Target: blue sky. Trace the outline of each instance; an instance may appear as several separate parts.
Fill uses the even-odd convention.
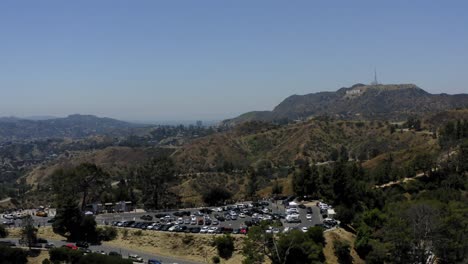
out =
[[[0,1],[0,116],[63,115],[75,113],[93,114],[131,120],[155,120],[222,119],[252,110],[270,110],[289,95],[331,90],[361,82],[371,82],[373,70],[377,66],[380,81],[384,83],[414,83],[431,93],[468,93],[468,5],[466,1],[205,1],[120,1],[116,0],[64,1],[12,1]]]

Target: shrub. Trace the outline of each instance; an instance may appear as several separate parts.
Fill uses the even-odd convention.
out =
[[[0,245],[0,263],[13,263],[18,264],[27,263],[27,252],[21,249],[16,248],[2,247]]]
[[[350,247],[349,243],[342,241],[338,240],[334,242],[334,248],[335,254],[337,257],[339,261],[339,263],[343,264],[352,263],[352,259],[350,253]]]
[[[182,242],[187,245],[188,244],[190,244],[193,240],[193,236],[189,235],[187,235],[182,238]]]
[[[100,241],[107,241],[114,240],[117,236],[117,230],[115,227],[105,226],[106,227],[102,227],[98,228],[97,233],[98,231],[98,237]]]
[[[42,264],[51,264],[50,260],[48,259],[44,259],[42,262]]]
[[[138,236],[142,236],[142,234],[143,234],[141,230],[138,230],[134,232],[133,235]]]
[[[122,238],[125,239],[128,237],[128,229],[124,229],[122,232]]]
[[[84,255],[81,251],[69,249],[70,248],[66,248],[60,247],[62,248],[54,248],[49,251],[50,260],[54,263],[59,263],[63,262],[70,263],[77,263],[79,259]]]
[[[216,246],[218,251],[218,255],[223,258],[227,259],[231,257],[234,250],[234,239],[229,235],[225,235],[223,236],[217,237],[214,239],[214,243]]]
[[[217,256],[213,256],[212,258],[212,262],[215,264],[221,263],[220,262],[220,258]]]
[[[4,225],[0,224],[0,238],[4,238],[8,236],[8,231],[5,227]]]

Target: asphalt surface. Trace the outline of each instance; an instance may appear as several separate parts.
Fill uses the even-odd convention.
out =
[[[147,263],[148,259],[155,259],[160,261],[163,263],[167,263],[190,264],[198,264],[201,262],[198,262],[183,260],[171,257],[155,255],[156,254],[148,254],[148,253],[131,250],[118,248],[110,246],[105,244],[99,245],[90,245],[89,248],[92,252],[99,251],[103,251],[107,254],[112,251],[116,252],[122,255],[123,258],[128,258],[129,255],[134,254],[138,255],[144,259],[144,263]],[[69,242],[64,241],[52,240],[48,240],[48,242],[54,243],[56,247],[60,247],[64,245],[69,244]],[[19,243],[17,238],[8,238],[4,239],[0,239],[0,241],[10,241],[14,242],[18,247]]]
[[[156,222],[160,219],[153,218],[151,221],[147,221],[140,219],[141,216],[146,215],[150,215],[154,217],[155,213],[146,212],[144,213],[136,213],[129,212],[125,213],[105,214],[96,215],[96,220],[98,224],[103,224],[107,223],[109,224],[115,221],[129,221],[131,220],[139,222]],[[313,212],[311,221],[306,219],[306,209],[299,209],[300,213],[300,217],[301,223],[288,223],[284,220],[282,220],[283,224],[283,227],[299,227],[297,228],[314,226],[322,223],[323,219],[320,213],[320,209],[316,206],[312,206],[312,210]],[[244,218],[239,217],[235,220],[228,220],[221,222],[216,226],[233,228],[239,228],[244,225],[245,221],[251,220],[251,217],[247,216]],[[271,213],[280,213],[285,214],[285,208],[279,200],[277,203],[271,203],[268,207],[271,211]],[[225,211],[221,212],[212,212],[209,218],[214,219],[214,214],[223,215],[227,212]],[[179,211],[188,211],[193,214],[200,209],[189,209],[185,210],[183,209]],[[170,211],[166,212],[157,212],[163,214],[173,215],[171,214],[177,211]],[[201,227],[205,225],[193,225],[195,226]],[[207,207],[213,209],[217,207]],[[184,219],[185,219],[190,217],[185,216]],[[193,226],[191,225],[183,224],[187,226]]]

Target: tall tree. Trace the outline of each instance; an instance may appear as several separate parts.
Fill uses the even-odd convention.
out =
[[[174,179],[175,170],[173,162],[169,157],[159,157],[154,159],[153,159],[136,170],[136,176],[139,183],[139,186],[142,191],[145,207],[150,208],[161,208],[167,206],[169,191],[169,185]]]
[[[21,222],[22,227],[21,232],[21,239],[24,244],[27,244],[30,250],[33,244],[34,245],[37,241],[37,228],[34,227],[34,221],[31,216],[28,215],[28,216],[22,219],[22,224]]]

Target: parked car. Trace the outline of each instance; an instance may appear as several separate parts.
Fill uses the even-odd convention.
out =
[[[131,255],[129,255],[128,259],[132,260],[134,262],[142,263],[144,262],[143,257],[142,259],[139,255],[133,254]]]
[[[119,253],[114,251],[110,251],[112,252],[109,252],[108,256],[109,255],[110,256],[121,257],[123,256]]]
[[[78,247],[75,245],[70,243],[68,244],[62,246],[62,247],[71,249],[72,250],[78,250]]]
[[[203,226],[205,227],[201,228],[200,233],[207,233],[209,228],[208,226]]]
[[[36,216],[41,217],[47,217],[48,216],[47,212],[43,211],[37,211],[36,214]]]
[[[307,220],[312,220],[312,214],[307,214],[306,217]]]
[[[16,223],[12,220],[5,220],[7,221],[3,221],[3,225],[5,225],[10,226],[15,224]]]
[[[148,262],[148,264],[161,264],[163,263],[158,260],[154,259],[149,259]]]
[[[10,241],[0,241],[0,246],[13,247],[17,245],[14,243],[15,242]]]
[[[78,242],[76,242],[76,246],[79,247],[84,248],[88,248],[89,246],[90,245],[86,242],[80,241]]]
[[[154,218],[150,215],[144,215],[139,218],[146,221],[150,221]]]
[[[49,242],[45,239],[41,238],[37,238],[36,242],[39,243],[45,244]]]
[[[55,248],[55,244],[53,243],[47,243],[44,247],[47,249]]]

